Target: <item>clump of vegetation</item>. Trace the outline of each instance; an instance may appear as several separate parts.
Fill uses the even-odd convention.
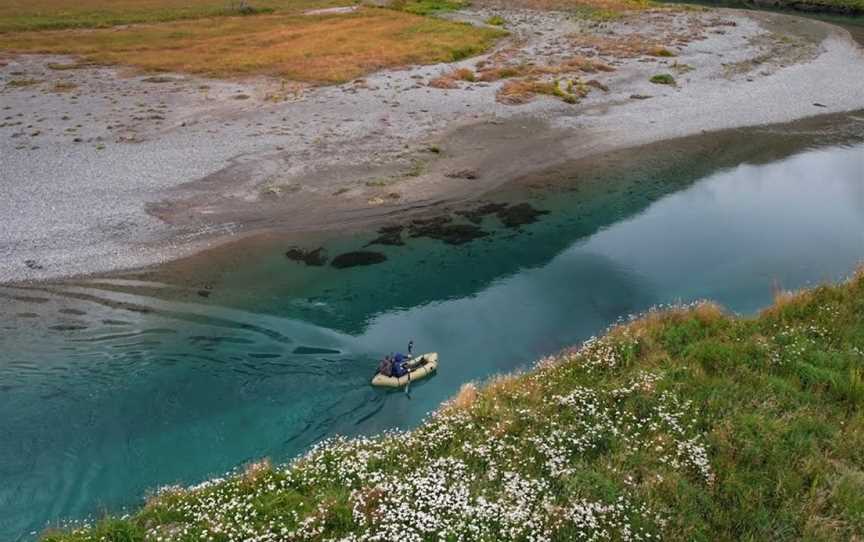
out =
[[[485,20],[486,24],[494,26],[503,26],[506,24],[506,20],[502,16],[498,15],[493,15]]]
[[[527,75],[531,72],[533,67],[526,64],[514,65],[484,66],[478,73],[478,77],[480,81],[488,82],[515,77],[519,77]]]
[[[649,81],[655,84],[669,85],[673,86],[676,85],[676,81],[672,75],[668,74],[659,74],[651,77]]]
[[[411,162],[410,166],[405,174],[409,177],[418,177],[422,175],[426,170],[427,166],[427,161],[420,159],[416,159]]]
[[[673,57],[677,55],[674,52],[667,48],[662,46],[655,46],[650,48],[647,52],[649,55],[657,57]]]
[[[365,186],[374,188],[385,187],[395,183],[399,180],[395,177],[381,177],[377,178],[371,179],[365,182]]]
[[[457,81],[474,82],[478,79],[473,70],[469,68],[459,68],[434,78],[429,81],[428,85],[434,88],[445,89],[454,89],[459,87]]]
[[[496,97],[499,102],[510,105],[524,104],[530,101],[537,95],[547,95],[559,98],[566,103],[575,104],[588,93],[588,87],[583,83],[570,80],[563,82],[559,80],[548,81],[531,78],[508,81],[501,87]]]
[[[449,75],[442,75],[437,77],[430,80],[428,86],[435,88],[442,89],[453,89],[458,88],[458,84],[454,78]]]
[[[685,63],[680,63],[676,61],[669,67],[673,70],[680,75],[681,74],[685,74],[690,72],[695,69],[690,65]]]
[[[468,68],[459,68],[452,73],[452,76],[456,79],[469,82],[473,82],[477,80],[474,72]]]
[[[33,86],[42,82],[35,79],[27,78],[25,79],[12,79],[6,82],[6,86],[10,88],[19,88]]]
[[[462,0],[394,0],[388,7],[419,15],[430,15],[459,10],[468,6],[469,2]]]
[[[52,91],[60,93],[69,92],[78,88],[78,85],[72,82],[68,81],[57,81],[53,86]]]
[[[575,349],[541,360],[532,371],[493,379],[481,388],[467,383],[456,397],[415,430],[376,437],[328,440],[287,466],[256,463],[238,474],[187,488],[169,487],[159,490],[140,511],[122,519],[109,517],[89,526],[44,534],[45,542],[217,540],[550,540],[852,540],[864,537],[864,414],[864,275],[862,271],[847,284],[779,296],[775,305],[756,318],[735,318],[708,302],[653,311]],[[375,253],[352,253],[345,263],[363,265],[382,261]]]
[[[564,61],[561,66],[562,69],[571,68],[576,68],[585,73],[608,72],[614,71],[613,67],[600,60],[586,57],[584,56],[574,56]]]

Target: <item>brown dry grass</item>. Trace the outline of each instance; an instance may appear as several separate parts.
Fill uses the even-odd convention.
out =
[[[515,105],[527,103],[533,99],[540,89],[540,82],[536,80],[523,79],[506,82],[497,93],[497,100],[501,103],[509,105]]]
[[[450,408],[465,409],[470,407],[476,400],[478,396],[478,391],[476,386],[473,382],[469,382],[462,385],[458,393],[449,403]]]
[[[460,68],[444,74],[430,80],[427,86],[440,89],[454,89],[459,87],[457,81],[475,82],[477,78],[473,70],[466,68]]]
[[[786,290],[775,290],[773,298],[774,303],[769,307],[765,309],[760,313],[764,316],[776,316],[782,313],[788,307],[794,305],[808,303],[813,294],[811,290],[796,290],[792,291]]]
[[[428,86],[435,88],[442,89],[453,89],[458,88],[458,84],[454,78],[448,75],[443,75],[433,79],[429,81]]]
[[[496,98],[500,103],[511,105],[524,104],[534,99],[537,95],[546,95],[556,97],[567,103],[574,104],[587,95],[590,89],[580,81],[569,81],[565,82],[540,80],[532,77],[522,79],[507,81],[497,93]]]
[[[478,80],[487,82],[516,77],[526,76],[530,74],[533,67],[526,64],[520,64],[518,65],[508,65],[488,67],[484,66],[478,73]]]
[[[254,461],[249,463],[245,466],[243,475],[246,480],[250,482],[256,480],[259,476],[272,470],[272,464],[269,458],[263,458],[258,461]]]
[[[217,77],[241,75],[272,75],[296,80],[323,83],[342,82],[382,68],[408,64],[450,61],[483,52],[502,32],[388,10],[365,8],[353,14],[315,17],[283,15],[264,15],[252,17],[224,17],[113,29],[28,32],[4,35],[0,47],[15,52],[81,54],[87,62],[129,65],[143,70],[185,72]]]
[[[456,79],[469,82],[474,82],[476,79],[475,73],[471,69],[467,68],[460,68],[453,71],[452,75]]]

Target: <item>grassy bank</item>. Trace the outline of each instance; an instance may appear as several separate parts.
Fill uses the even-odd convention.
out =
[[[268,75],[316,83],[336,83],[346,81],[372,71],[392,66],[453,61],[481,53],[504,32],[430,18],[399,11],[365,8],[351,14],[319,16],[268,14],[251,17],[230,17],[135,26],[119,29],[28,32],[4,35],[0,41],[4,49],[19,52],[70,54],[79,55],[88,62],[127,65],[147,71],[167,71],[192,73],[215,77],[227,77],[247,75]]]
[[[333,0],[303,0],[287,3],[274,0],[252,0],[243,15],[237,2],[194,0],[180,4],[166,0],[88,0],[72,5],[60,0],[39,0],[13,3],[0,7],[0,51],[19,53],[69,54],[80,56],[85,63],[124,65],[147,71],[185,72],[214,77],[266,75],[313,83],[340,83],[379,69],[404,65],[455,61],[478,54],[489,48],[505,32],[423,16],[460,7],[458,2],[443,0],[404,0],[394,9],[362,8]],[[349,13],[303,14],[311,8],[322,9],[339,5],[357,8]]]
[[[618,327],[578,349],[542,361],[528,373],[498,378],[479,389],[467,384],[457,396],[415,431],[367,439],[329,441],[288,466],[275,467],[264,461],[247,467],[243,473],[190,488],[164,488],[138,512],[124,519],[106,518],[89,527],[46,533],[42,539],[51,542],[167,540],[659,540],[846,540],[864,537],[864,271],[849,282],[793,295],[780,295],[775,305],[753,320],[731,317],[710,303],[659,311]]]

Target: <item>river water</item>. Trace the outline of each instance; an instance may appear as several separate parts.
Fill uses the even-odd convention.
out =
[[[322,245],[329,257],[356,250],[376,251],[388,259],[379,264],[340,269],[291,261],[284,253],[295,241],[275,236],[221,249],[153,272],[31,286],[0,286],[0,540],[25,540],[62,518],[82,518],[138,505],[147,490],[164,484],[196,482],[262,456],[285,461],[326,436],[375,433],[390,428],[411,428],[465,382],[528,366],[533,360],[601,332],[614,321],[656,305],[711,298],[736,312],[750,314],[769,303],[776,288],[795,288],[846,278],[864,258],[864,112],[775,127],[733,131],[606,155],[534,175],[488,196],[490,202],[537,210],[536,222],[489,213],[445,214],[479,236],[460,245],[402,233],[403,246],[369,244],[375,232],[300,241],[307,250]],[[368,384],[378,356],[404,347],[413,338],[419,351],[436,350],[442,355],[439,375],[412,386],[411,394],[373,389]]]

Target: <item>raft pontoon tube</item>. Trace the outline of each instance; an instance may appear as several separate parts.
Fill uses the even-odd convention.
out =
[[[407,385],[409,381],[413,382],[422,379],[436,371],[438,366],[438,353],[427,353],[410,359],[406,364],[409,369],[409,373],[398,378],[391,376],[386,376],[380,373],[376,373],[371,382],[373,386],[398,388]]]

